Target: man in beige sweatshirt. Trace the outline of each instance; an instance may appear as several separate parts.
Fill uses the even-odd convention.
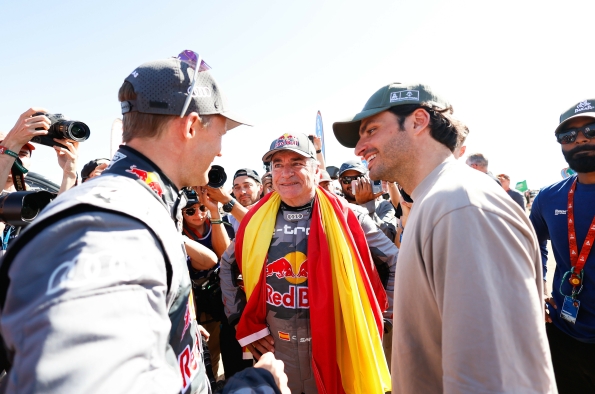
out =
[[[452,107],[426,85],[394,83],[383,87],[370,98],[361,112],[348,120],[333,125],[335,135],[342,145],[355,148],[355,153],[367,160],[371,179],[383,179],[399,183],[415,202],[408,219],[396,268],[392,366],[392,393],[557,393],[544,325],[543,283],[538,244],[532,226],[518,205],[491,179],[455,160],[452,154],[458,139],[458,122],[451,117]]]

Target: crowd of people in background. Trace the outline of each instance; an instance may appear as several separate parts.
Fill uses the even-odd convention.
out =
[[[79,142],[56,138],[57,161],[64,175],[56,197],[27,227],[3,218],[0,294],[1,386],[7,392],[183,392],[382,393],[486,392],[495,393],[593,393],[595,388],[595,260],[590,251],[595,236],[595,100],[583,100],[563,113],[554,134],[566,160],[577,174],[542,190],[537,196],[512,189],[510,175],[490,172],[488,158],[481,153],[465,154],[469,129],[455,115],[451,104],[427,85],[395,83],[382,87],[369,98],[361,112],[332,126],[336,139],[355,153],[338,166],[326,164],[320,137],[290,130],[260,145],[265,173],[250,168],[230,169],[231,187],[211,184],[208,174],[212,161],[220,152],[223,135],[246,122],[229,112],[218,85],[195,53],[186,50],[179,57],[145,63],[127,77],[118,93],[123,115],[123,142],[114,157],[91,160],[77,174]],[[36,136],[44,135],[52,124],[45,108],[31,108],[22,114],[11,131],[0,136],[0,179],[6,179],[3,196],[19,191],[38,192],[39,187],[26,186]],[[546,292],[547,245],[550,241],[556,263],[551,293]]]

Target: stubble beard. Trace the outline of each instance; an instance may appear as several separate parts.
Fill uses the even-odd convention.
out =
[[[408,167],[411,167],[411,163],[408,159],[410,150],[409,144],[405,138],[403,138],[405,131],[399,129],[392,140],[384,147],[382,156],[379,162],[376,162],[370,171],[369,175],[372,180],[382,180],[390,182],[396,182],[400,184],[402,180],[406,178],[408,173]],[[378,156],[375,160],[379,160]]]

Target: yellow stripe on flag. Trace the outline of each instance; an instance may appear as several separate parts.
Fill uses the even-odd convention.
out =
[[[245,293],[248,301],[259,281],[274,231],[277,213],[279,209],[281,200],[278,192],[273,192],[269,200],[258,209],[246,226],[244,241],[242,247],[242,277],[244,284]]]

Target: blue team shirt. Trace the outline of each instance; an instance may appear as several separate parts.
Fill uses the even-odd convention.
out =
[[[556,265],[552,287],[552,295],[558,308],[557,310],[547,305],[554,325],[567,334],[583,342],[595,343],[595,248],[591,250],[584,268],[583,290],[577,297],[581,302],[577,319],[575,324],[570,323],[560,317],[560,313],[563,303],[564,297],[559,290],[564,274],[571,269],[568,235],[567,210],[568,200],[568,194],[576,175],[542,189],[535,199],[531,209],[530,219],[536,231],[541,250],[544,278],[546,273],[547,255],[546,243],[550,238]],[[588,185],[577,183],[574,200],[575,227],[579,252],[583,244],[592,221],[595,216],[595,184]],[[572,288],[566,279],[562,289],[565,294],[571,294]]]

